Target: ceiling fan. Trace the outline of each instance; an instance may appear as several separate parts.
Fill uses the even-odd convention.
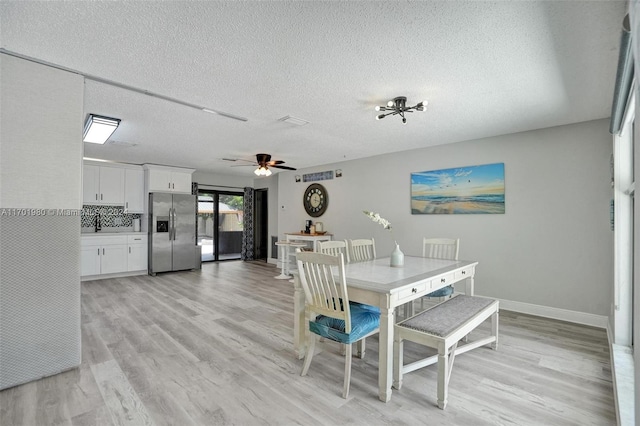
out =
[[[296,170],[295,168],[283,165],[285,162],[281,160],[271,160],[271,156],[272,155],[268,154],[261,153],[256,155],[256,162],[251,164],[241,165],[237,166],[249,166],[249,165],[259,167],[253,172],[259,176],[269,176],[273,173],[268,168],[275,168],[289,170]],[[236,161],[235,159],[230,161]],[[241,160],[244,161],[250,161],[246,160]]]

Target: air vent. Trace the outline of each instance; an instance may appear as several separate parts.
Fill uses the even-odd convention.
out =
[[[291,116],[287,115],[287,116],[280,118],[278,121],[286,122],[287,123],[298,126],[302,126],[307,124],[310,122],[305,120]]]

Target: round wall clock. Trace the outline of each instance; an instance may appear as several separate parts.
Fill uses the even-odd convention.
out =
[[[312,184],[304,191],[303,204],[306,211],[311,217],[318,217],[325,213],[328,205],[328,195],[326,190],[321,184]]]

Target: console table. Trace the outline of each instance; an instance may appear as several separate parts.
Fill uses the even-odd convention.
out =
[[[313,243],[313,251],[318,251],[317,243],[321,241],[328,241],[332,240],[332,234],[327,233],[323,234],[317,234],[295,233],[285,233],[286,241],[309,241]]]

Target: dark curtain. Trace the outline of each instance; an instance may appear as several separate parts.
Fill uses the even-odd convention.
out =
[[[196,216],[195,221],[196,227],[195,225],[196,244],[198,244],[198,207],[197,209],[198,204],[196,204]],[[196,195],[196,198],[198,195],[198,183],[196,182],[192,182],[192,195]]]
[[[250,187],[244,187],[244,213],[242,242],[241,259],[244,260],[254,260],[254,189]]]

